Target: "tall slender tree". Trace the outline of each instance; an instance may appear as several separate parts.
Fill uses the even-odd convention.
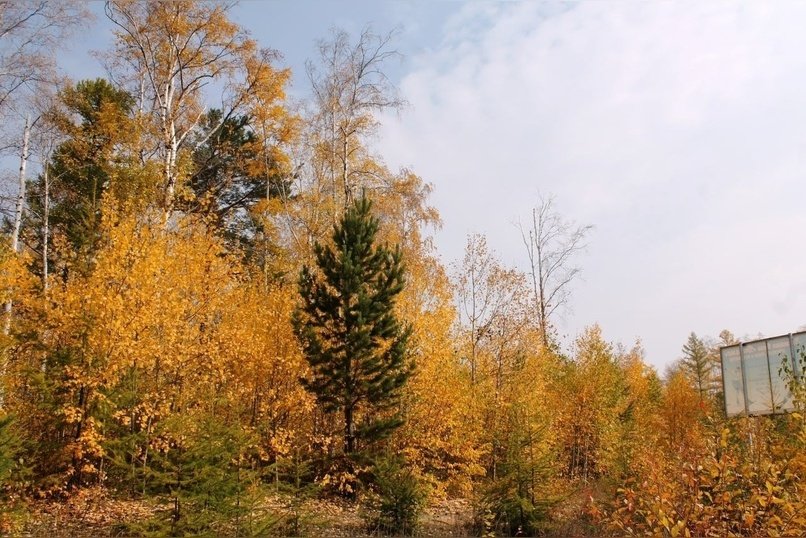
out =
[[[552,320],[559,309],[567,305],[571,284],[579,275],[582,269],[572,264],[574,256],[585,248],[586,237],[592,226],[578,226],[564,219],[555,209],[553,197],[545,198],[541,197],[538,204],[532,211],[532,220],[528,229],[521,228],[521,235],[527,252],[534,296],[535,307],[544,346],[550,347],[551,343]]]
[[[395,34],[378,35],[366,27],[358,37],[356,44],[351,42],[349,34],[341,30],[334,30],[331,39],[319,42],[320,63],[307,62],[306,66],[313,92],[313,102],[316,112],[311,119],[311,140],[316,161],[317,182],[330,182],[322,188],[329,193],[339,210],[334,215],[349,207],[352,200],[374,179],[365,145],[367,138],[376,132],[379,125],[376,114],[384,111],[400,109],[404,103],[384,72],[384,66],[399,54],[389,46]]]
[[[415,367],[406,352],[411,328],[400,323],[394,313],[395,300],[405,285],[404,268],[399,247],[392,249],[385,245],[374,245],[379,222],[371,213],[371,203],[363,197],[353,204],[334,228],[331,245],[316,244],[314,248],[318,272],[303,266],[299,286],[302,303],[294,317],[295,330],[311,369],[310,375],[302,380],[302,385],[314,395],[326,412],[344,412],[344,450],[346,454],[354,453],[361,442],[370,443],[386,436],[402,424],[402,418],[394,409],[404,385]]]
[[[691,377],[700,397],[703,401],[713,385],[713,363],[712,354],[702,339],[692,332],[682,349],[683,353],[681,364],[684,369]]]

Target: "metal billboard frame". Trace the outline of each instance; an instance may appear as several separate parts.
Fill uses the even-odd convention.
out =
[[[797,380],[805,374],[801,370],[798,352],[806,351],[806,342],[796,350],[795,342],[798,337],[806,337],[806,330],[791,333],[748,341],[719,347],[720,363],[725,414],[729,417],[742,416],[754,416],[784,414],[789,412],[793,409],[783,409],[775,405],[775,390],[772,379],[772,369],[770,363],[770,354],[769,341],[788,338],[789,344],[789,360],[792,366],[792,370]],[[750,401],[748,397],[748,388],[745,359],[745,347],[752,344],[758,344],[764,342],[769,387],[770,405],[765,411],[751,413],[749,409]],[[728,410],[728,403],[726,387],[725,360],[724,350],[738,347],[739,352],[739,367],[741,372],[743,411],[730,414]],[[784,387],[791,401],[792,395],[788,387]]]

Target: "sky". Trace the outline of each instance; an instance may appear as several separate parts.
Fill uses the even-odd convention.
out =
[[[385,116],[375,147],[391,167],[410,167],[434,186],[433,202],[445,222],[434,238],[444,263],[460,259],[468,233],[483,233],[504,264],[526,268],[526,258],[517,223],[526,220],[540,195],[554,195],[557,209],[568,220],[593,227],[586,252],[576,260],[583,272],[573,289],[569,307],[558,321],[566,344],[587,325],[599,323],[607,339],[629,346],[640,338],[649,363],[661,370],[679,356],[690,331],[715,337],[723,328],[745,337],[784,334],[806,325],[806,250],[800,244],[806,233],[806,72],[806,2],[636,2],[599,0],[586,2],[312,1],[243,1],[232,14],[264,45],[277,49],[294,73],[292,96],[306,95],[305,59],[315,55],[315,42],[336,25],[355,35],[369,23],[378,33],[400,28],[394,45],[404,58],[387,69],[410,105],[399,114]],[[101,16],[62,59],[73,78],[104,75],[99,63],[85,52],[109,46],[111,36],[99,2],[92,7]]]

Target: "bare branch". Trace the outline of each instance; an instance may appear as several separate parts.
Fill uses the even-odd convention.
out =
[[[592,226],[578,226],[565,220],[554,210],[554,199],[550,197],[540,197],[538,205],[533,209],[530,227],[526,230],[521,224],[519,227],[529,263],[534,305],[536,311],[544,345],[550,346],[551,320],[556,312],[568,304],[570,285],[581,273],[581,269],[571,264],[573,257],[587,247],[585,240]]]

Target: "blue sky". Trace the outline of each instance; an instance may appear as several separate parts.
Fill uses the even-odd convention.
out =
[[[399,64],[391,63],[387,74],[396,81],[402,77],[411,58],[426,53],[439,44],[442,27],[453,13],[460,11],[463,4],[457,1],[437,0],[430,2],[397,0],[393,1],[281,0],[242,0],[231,13],[233,19],[248,29],[261,45],[278,51],[283,55],[282,64],[291,68],[294,75],[292,94],[302,97],[307,90],[304,62],[315,55],[317,40],[327,37],[332,28],[343,29],[354,35],[369,25],[379,34],[395,30],[397,34],[394,45],[403,55]],[[104,75],[103,65],[92,56],[92,51],[104,51],[112,45],[112,26],[104,16],[104,2],[96,0],[89,5],[95,17],[88,30],[75,37],[60,59],[60,64],[71,77],[76,79]]]
[[[243,1],[233,14],[262,44],[279,50],[295,73],[294,96],[305,95],[304,61],[315,53],[315,41],[337,25],[355,34],[370,23],[377,32],[402,27],[395,46],[405,58],[389,70],[410,105],[401,115],[386,116],[377,147],[392,167],[409,166],[435,186],[433,202],[443,215],[444,227],[436,233],[437,246],[446,264],[460,257],[468,232],[484,232],[504,263],[525,266],[525,257],[516,223],[526,219],[540,192],[555,194],[558,208],[570,219],[595,226],[587,254],[580,259],[584,279],[577,283],[560,328],[569,337],[596,321],[609,339],[629,345],[640,337],[650,362],[660,368],[677,358],[689,332],[715,336],[725,327],[740,336],[787,333],[806,324],[806,251],[799,245],[806,229],[806,37],[806,2],[552,2],[298,1]],[[102,16],[61,61],[74,78],[103,75],[100,65],[85,52],[109,46],[108,28],[99,2],[93,8]]]

